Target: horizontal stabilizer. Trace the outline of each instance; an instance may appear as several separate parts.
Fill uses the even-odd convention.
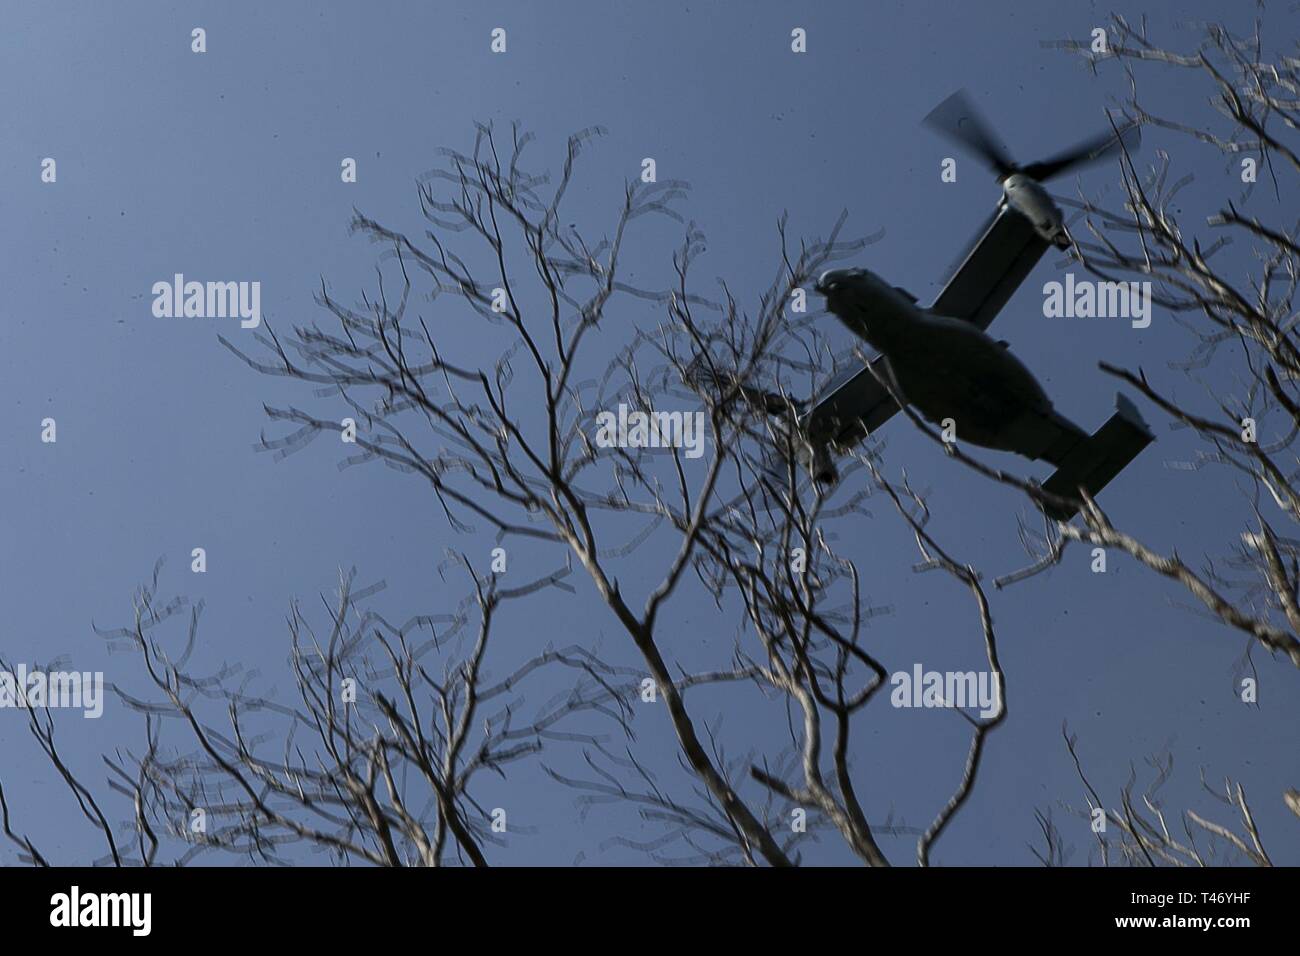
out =
[[[1133,403],[1122,395],[1116,395],[1117,410],[1105,424],[1087,440],[1079,443],[1061,463],[1055,472],[1042,486],[1045,491],[1067,498],[1077,498],[1080,486],[1091,496],[1095,496],[1132,461],[1155,438]],[[1048,508],[1048,514],[1058,520],[1067,521],[1076,513],[1075,509]]]

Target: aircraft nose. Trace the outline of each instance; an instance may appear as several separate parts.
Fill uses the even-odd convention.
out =
[[[848,275],[848,270],[834,269],[823,271],[818,279],[813,290],[821,294],[826,294],[833,290],[839,281]]]

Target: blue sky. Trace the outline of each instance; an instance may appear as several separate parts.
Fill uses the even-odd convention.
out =
[[[107,652],[91,628],[129,620],[131,591],[165,555],[164,590],[205,600],[204,659],[240,661],[283,689],[288,602],[335,586],[340,566],[389,583],[377,606],[395,617],[434,611],[461,596],[435,573],[446,547],[486,553],[487,543],[454,534],[418,483],[380,467],[338,470],[339,451],[323,441],[279,463],[252,450],[265,426],[262,406],[305,396],[300,389],[256,375],[217,343],[217,332],[241,336],[232,322],[154,318],[149,288],[173,275],[262,281],[262,313],[277,329],[321,317],[311,298],[322,277],[347,300],[373,288],[375,250],[346,231],[354,207],[395,228],[419,228],[415,177],[434,166],[438,146],[470,147],[474,121],[519,122],[539,135],[533,160],[558,164],[567,134],[595,123],[611,131],[587,156],[578,212],[608,221],[625,180],[653,155],[660,177],[691,181],[687,213],[710,238],[697,276],[720,276],[756,300],[777,267],[776,219],[788,210],[793,234],[823,234],[844,208],[854,232],[886,231],[857,261],[929,302],[952,260],[999,197],[991,177],[959,157],[958,183],[939,183],[939,161],[953,152],[918,123],[937,102],[962,85],[985,107],[1018,160],[1034,161],[1102,128],[1105,107],[1125,91],[1118,71],[1092,72],[1041,41],[1087,35],[1111,10],[1094,4],[847,2],[662,3],[76,4],[11,3],[0,58],[7,107],[0,111],[0,240],[9,270],[0,328],[1,498],[9,503],[0,566],[7,611],[0,656],[35,663],[61,655],[120,679],[136,662]],[[1068,721],[1097,788],[1113,796],[1146,755],[1168,748],[1176,757],[1167,805],[1206,807],[1198,773],[1242,781],[1277,862],[1300,863],[1300,829],[1279,796],[1300,782],[1296,672],[1259,654],[1260,707],[1240,704],[1231,681],[1245,641],[1188,606],[1190,599],[1118,556],[1097,576],[1079,548],[1049,575],[993,596],[1012,697],[1009,721],[991,738],[979,788],[934,853],[939,864],[1029,864],[1035,808],[1083,799],[1059,730]],[[1061,411],[1091,431],[1111,413],[1115,388],[1096,361],[1142,367],[1178,398],[1201,399],[1169,362],[1184,357],[1192,343],[1165,313],[1140,332],[1119,321],[1042,319],[1040,287],[1060,271],[1049,253],[993,327],[1047,386]],[[893,669],[979,667],[976,621],[961,587],[914,574],[907,532],[882,503],[867,528],[846,529],[874,602],[895,609],[875,624],[878,652]],[[1232,541],[1250,512],[1227,474],[1169,467],[1192,457],[1196,444],[1145,408],[1159,439],[1103,496],[1112,519],[1153,545],[1198,560]],[[857,758],[873,820],[892,814],[923,827],[956,784],[968,734],[954,714],[881,710],[859,738]],[[948,461],[899,420],[890,426],[885,463],[934,491],[937,535],[994,575],[1024,564],[1014,520],[1024,501]],[[583,823],[570,794],[529,770],[502,787],[531,832],[513,836],[502,862],[637,862],[636,855],[600,844],[612,834],[649,834],[629,811],[596,811]],[[28,737],[21,714],[0,711],[4,777],[16,813],[58,860],[81,861],[91,845],[72,804]],[[633,661],[614,622],[586,587],[506,614],[513,641],[598,642],[614,659]],[[734,628],[697,595],[674,604],[666,647],[684,660],[726,650]],[[140,720],[114,704],[96,724],[64,717],[61,736],[75,765],[99,780],[98,752],[138,739]],[[1241,190],[1219,154],[1149,133],[1142,158],[1163,147],[1197,179],[1187,210]],[[1175,47],[1195,43],[1191,20],[1222,15],[1226,5],[1198,1],[1146,10],[1153,33]],[[1152,102],[1205,116],[1205,89],[1151,72],[1144,88]],[[665,721],[643,720],[638,750],[674,779],[675,743]],[[740,729],[755,718],[742,695],[718,695],[700,714]],[[1295,197],[1261,192],[1250,200],[1281,222],[1296,218]],[[1083,186],[1115,196],[1114,169],[1086,172]],[[1277,9],[1273,35],[1290,43],[1300,18]],[[831,839],[809,852],[812,862],[847,861]],[[790,54],[790,29],[808,29],[808,54]],[[508,54],[489,53],[489,31],[507,28]],[[39,182],[41,158],[57,158],[58,184]],[[359,160],[358,183],[339,182],[343,156]],[[190,575],[188,553],[207,549],[209,572]],[[58,420],[57,445],[38,441],[44,417]],[[1085,855],[1089,833],[1072,820],[1066,835]],[[900,863],[914,858],[907,838],[884,847]],[[190,53],[190,30],[206,28],[208,53]],[[652,321],[649,310],[628,309],[626,322]]]

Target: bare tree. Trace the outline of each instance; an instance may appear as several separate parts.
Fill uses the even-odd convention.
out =
[[[1086,794],[1086,808],[1068,808],[1089,823],[1096,845],[1089,860],[1103,866],[1172,867],[1235,865],[1273,866],[1241,783],[1226,778],[1220,789],[1211,786],[1201,772],[1202,789],[1209,797],[1230,809],[1239,831],[1190,809],[1172,814],[1159,792],[1174,774],[1174,757],[1167,753],[1146,759],[1153,777],[1138,793],[1138,773],[1133,767],[1116,803],[1107,804],[1086,775],[1080,755],[1078,738],[1063,728],[1065,743]],[[1040,861],[1049,866],[1063,864],[1072,853],[1049,811],[1039,811],[1038,818],[1044,842],[1043,849],[1031,848]]]
[[[1194,178],[1181,174],[1171,152],[1161,151],[1153,168],[1141,169],[1127,156],[1122,171],[1124,206],[1118,210],[1081,196],[1082,225],[1073,226],[1079,263],[1100,278],[1149,281],[1155,302],[1176,317],[1194,340],[1189,357],[1169,368],[1187,377],[1204,397],[1200,403],[1172,399],[1173,384],[1155,381],[1144,371],[1101,364],[1103,371],[1137,388],[1178,427],[1192,429],[1204,445],[1191,468],[1225,467],[1241,476],[1249,519],[1236,542],[1225,542],[1224,568],[1193,569],[1176,554],[1163,554],[1115,527],[1094,501],[1085,505],[1083,526],[1060,526],[1044,552],[1049,562],[1059,560],[1065,541],[1080,541],[1125,552],[1150,569],[1180,584],[1222,621],[1300,668],[1299,541],[1284,530],[1300,520],[1295,442],[1300,430],[1300,345],[1296,324],[1296,290],[1300,272],[1299,222],[1276,200],[1293,193],[1300,171],[1296,129],[1300,116],[1300,62],[1291,50],[1270,50],[1259,19],[1251,36],[1236,37],[1222,24],[1205,24],[1199,47],[1184,53],[1162,47],[1140,26],[1116,15],[1103,52],[1073,40],[1052,44],[1077,53],[1098,71],[1114,60],[1126,72],[1131,92],[1124,109],[1133,121],[1172,133],[1194,147],[1220,151],[1227,160],[1227,179],[1244,183],[1241,197],[1226,196],[1201,227],[1180,218],[1179,209]],[[1168,118],[1150,110],[1140,93],[1143,70],[1175,70],[1186,84],[1199,83],[1207,94],[1207,116]],[[1250,247],[1250,262],[1223,262],[1222,250],[1244,243]],[[1239,383],[1236,390],[1224,391],[1224,381]]]
[[[202,606],[158,596],[158,574],[136,594],[133,623],[101,633],[107,642],[133,651],[149,681],[143,693],[118,686],[117,694],[144,722],[144,749],[104,755],[110,794],[101,794],[66,762],[56,740],[56,724],[49,707],[28,709],[29,729],[107,849],[100,862],[120,866],[182,865],[218,853],[262,863],[285,863],[296,849],[326,853],[335,864],[395,865],[486,864],[502,838],[493,830],[493,813],[476,795],[484,774],[504,775],[511,766],[536,756],[549,741],[599,743],[604,736],[590,718],[572,729],[573,717],[582,713],[625,725],[627,675],[605,665],[584,647],[539,648],[503,670],[494,662],[498,616],[506,604],[545,588],[565,587],[566,567],[511,589],[480,577],[457,555],[453,562],[470,579],[471,594],[450,613],[391,623],[364,604],[384,586],[356,587],[354,571],[342,575],[337,591],[326,599],[327,619],[319,629],[296,603],[289,614],[290,658],[298,701],[253,691],[258,676],[231,665],[198,674],[194,660],[203,656],[199,633]],[[3,833],[19,850],[19,860],[41,866],[59,863],[14,825],[2,786]],[[530,702],[529,690],[539,674],[557,668],[576,675],[567,691]],[[131,808],[119,820],[110,801],[122,800]]]
[[[352,229],[380,247],[377,288],[351,305],[323,284],[317,300],[330,319],[278,333],[267,323],[253,351],[222,341],[255,371],[313,386],[311,403],[267,408],[279,428],[260,447],[282,457],[323,436],[345,435],[343,467],[378,462],[424,483],[455,531],[501,547],[535,543],[578,565],[640,662],[631,670],[602,664],[583,643],[523,666],[573,667],[582,677],[561,711],[598,711],[626,732],[651,699],[671,728],[690,786],[662,782],[638,750],[580,731],[588,773],[548,768],[552,779],[577,790],[584,811],[610,803],[629,806],[661,828],[658,838],[616,841],[662,861],[794,865],[804,839],[833,835],[865,864],[889,865],[882,836],[912,836],[922,866],[974,791],[990,736],[1005,720],[1008,692],[984,576],[934,536],[928,502],[870,446],[857,450],[834,494],[806,477],[813,454],[795,425],[802,408],[852,358],[832,349],[801,304],[814,275],[872,240],[842,238],[843,217],[822,240],[792,243],[783,219],[773,281],[748,305],[724,283],[713,297],[700,293],[693,270],[704,236],[680,215],[685,183],[628,183],[611,223],[579,228],[567,202],[580,157],[599,130],[572,136],[555,178],[528,168],[529,136],[481,127],[470,152],[450,150],[418,186],[426,232],[416,237],[358,213]],[[1291,303],[1295,288],[1295,226],[1264,223],[1229,206],[1213,223],[1261,244],[1260,274],[1244,289],[1210,265],[1219,245],[1186,238],[1172,214],[1168,167],[1142,173],[1126,158],[1123,211],[1080,199],[1079,261],[1100,276],[1145,275],[1158,285],[1161,304],[1187,318],[1199,341],[1189,373],[1238,344],[1253,382],[1242,399],[1216,400],[1217,413],[1182,410],[1139,372],[1110,369],[1207,442],[1203,465],[1226,464],[1250,476],[1254,517],[1232,560],[1256,576],[1245,586],[1144,546],[1084,495],[1081,525],[1045,520],[1032,567],[993,582],[1005,588],[1056,562],[1072,540],[1119,549],[1184,586],[1227,624],[1300,666],[1300,545],[1263,518],[1262,501],[1295,520],[1294,469],[1285,458],[1300,425]],[[370,863],[482,861],[491,838],[462,778],[537,749],[558,716],[547,707],[517,736],[493,738],[498,758],[475,763],[445,715],[437,739],[420,738],[419,707],[451,697],[471,710],[487,698],[467,685],[429,681],[408,659],[403,629],[382,629],[389,673],[407,676],[408,691],[371,698],[373,740],[333,711],[306,710],[330,759],[313,767],[284,755],[271,771],[238,727],[219,738],[186,716],[187,694],[210,692],[160,670],[165,709],[190,723],[199,754],[164,760],[151,749],[118,776],[160,768],[129,794],[168,820],[212,800],[218,778],[229,809],[226,847],[271,860],[280,841],[304,840]],[[882,501],[916,540],[917,570],[970,594],[972,634],[1000,691],[992,716],[969,715],[970,748],[925,826],[872,814],[880,770],[854,763],[855,743],[890,672],[865,634],[873,615],[857,565],[835,545],[867,518],[867,501]],[[1212,28],[1194,57],[1163,52],[1119,19],[1106,57],[1200,71],[1217,86],[1230,118],[1254,139],[1164,124],[1132,102],[1131,116],[1282,167],[1296,111],[1293,60],[1267,64],[1260,49]],[[1118,859],[1189,863],[1202,860],[1195,844],[1169,838],[1157,804],[1140,811],[1129,787],[1120,805]],[[787,720],[785,737],[754,743],[719,733],[708,689],[747,692]],[[711,626],[735,635],[730,654],[706,663],[682,651],[676,613],[688,594],[717,609]],[[392,793],[387,765],[398,744],[431,796],[431,818]],[[1245,832],[1193,821],[1203,831],[1267,860],[1242,792],[1228,788]],[[948,447],[953,460],[1051,505],[1043,489]],[[671,255],[639,247],[665,219],[686,234]],[[1040,813],[1044,863],[1063,863],[1068,851],[1049,815]],[[484,595],[519,596],[558,578],[500,593],[464,557],[485,620]],[[327,688],[344,672],[328,662],[296,674],[301,688]],[[1245,440],[1240,421],[1283,422],[1276,439]],[[34,849],[8,823],[4,831],[34,860]],[[156,656],[137,627],[145,663]],[[912,425],[940,440],[909,408]]]
[[[990,668],[1001,678],[991,617],[977,573],[929,537],[922,498],[883,477],[867,451],[856,456],[868,486],[831,501],[800,467],[810,456],[793,424],[802,403],[852,358],[834,355],[798,303],[818,271],[872,240],[842,240],[840,219],[827,239],[793,245],[780,222],[780,267],[751,313],[723,286],[717,301],[698,294],[689,275],[703,238],[691,225],[663,280],[632,285],[619,277],[635,224],[650,217],[676,220],[685,184],[631,182],[604,240],[587,241],[563,209],[578,157],[596,131],[573,136],[557,179],[525,171],[526,137],[515,131],[506,143],[484,126],[469,154],[446,150],[445,163],[420,183],[421,209],[431,228],[420,242],[358,214],[353,228],[384,247],[379,290],[351,307],[323,288],[318,299],[338,325],[295,327],[287,340],[267,330],[262,356],[228,345],[257,371],[317,385],[338,401],[333,414],[296,406],[268,409],[271,417],[296,427],[262,446],[287,455],[320,435],[340,433],[343,415],[357,422],[356,451],[346,464],[379,461],[424,480],[457,530],[487,529],[500,541],[523,538],[554,542],[571,552],[640,656],[700,791],[687,801],[658,788],[634,753],[617,765],[597,748],[588,753],[595,777],[556,777],[585,790],[587,803],[626,799],[666,826],[665,838],[645,847],[670,859],[666,846],[681,843],[683,858],[787,865],[796,861],[790,813],[811,813],[867,864],[887,865],[876,831],[917,833],[917,859],[922,863],[975,784],[987,734],[1003,719],[972,719],[972,746],[950,796],[926,829],[869,819],[853,760],[852,735],[889,672],[868,650],[863,626],[877,610],[866,604],[854,562],[837,553],[826,530],[863,518],[867,496],[885,491],[916,536],[925,568],[944,569],[971,592]],[[688,703],[687,690],[720,682],[744,682],[792,713],[787,744],[732,761]],[[706,670],[684,668],[665,641],[664,611],[685,587],[704,593],[737,632],[733,656]],[[610,420],[618,414],[644,416],[645,431],[612,436]],[[696,408],[703,420],[708,451],[681,432]],[[663,570],[648,581],[649,554],[662,555]],[[632,314],[649,310],[659,318],[633,324]]]

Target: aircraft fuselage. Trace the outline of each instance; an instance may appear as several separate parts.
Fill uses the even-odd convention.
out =
[[[902,397],[926,419],[940,426],[947,420],[956,423],[958,438],[989,448],[1022,453],[1030,452],[1017,422],[1024,415],[1050,414],[1052,404],[1031,372],[1003,346],[967,321],[929,314],[903,293],[867,270],[858,269],[827,273],[818,286],[827,297],[828,309],[856,334],[883,354]]]

